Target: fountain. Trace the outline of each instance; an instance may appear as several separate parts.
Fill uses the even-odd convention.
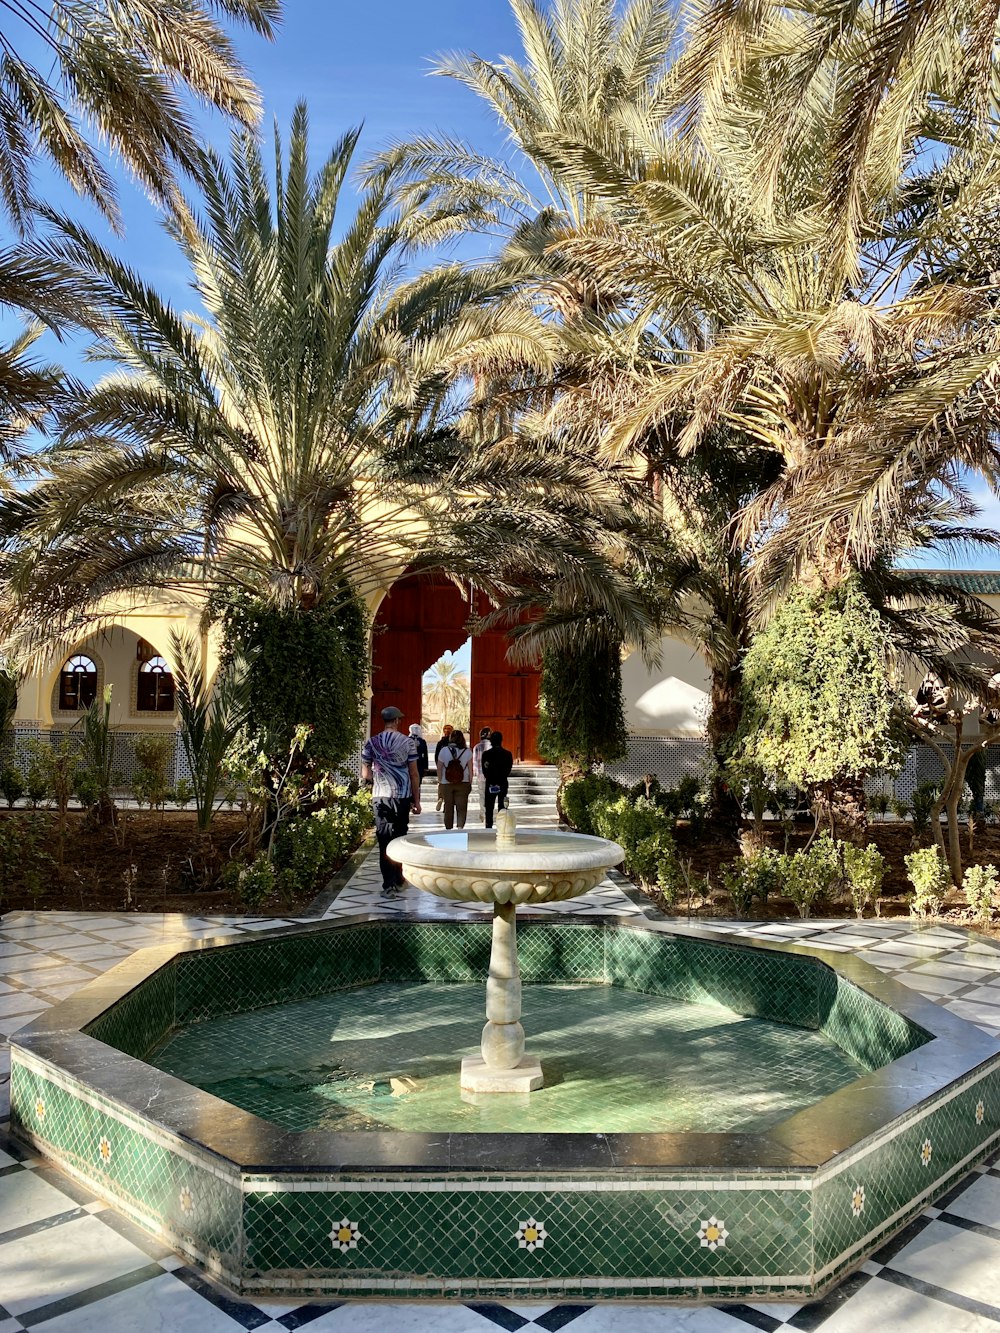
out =
[[[461,1088],[467,1092],[486,1093],[532,1092],[544,1086],[540,1062],[525,1053],[525,1036],[521,1021],[521,984],[516,935],[516,907],[569,900],[594,888],[626,855],[618,844],[593,836],[554,830],[522,832],[518,840],[515,818],[507,808],[498,812],[496,833],[484,830],[413,833],[392,841],[387,855],[402,865],[404,876],[414,886],[451,901],[493,903],[492,943],[486,993],[487,1020],[482,1033],[480,1056],[464,1057],[461,1066]]]

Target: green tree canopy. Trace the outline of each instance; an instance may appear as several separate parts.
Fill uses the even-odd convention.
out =
[[[853,579],[834,592],[809,594],[795,589],[784,600],[767,626],[756,635],[745,657],[743,673],[743,713],[735,754],[737,767],[755,769],[774,776],[780,783],[798,786],[818,798],[825,795],[833,809],[838,793],[857,786],[872,770],[898,770],[907,745],[900,729],[903,695],[893,679],[890,641],[880,620]]]

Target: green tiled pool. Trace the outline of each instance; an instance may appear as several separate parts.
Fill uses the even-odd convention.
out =
[[[203,1022],[176,1033],[147,1059],[151,1065],[287,1129],[380,1130],[515,1133],[759,1132],[854,1080],[866,1070],[821,1032],[743,1016],[724,1006],[653,997],[606,986],[535,985],[525,989],[525,1012],[530,1025],[532,1051],[543,1063],[547,1085],[531,1095],[473,1095],[460,1092],[457,1073],[461,1057],[477,1052],[481,986],[386,983]]]

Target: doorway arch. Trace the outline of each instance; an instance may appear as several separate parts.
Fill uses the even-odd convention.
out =
[[[474,602],[442,573],[406,576],[395,582],[376,612],[373,633],[372,670],[372,730],[379,730],[381,709],[392,704],[401,709],[407,724],[421,717],[423,673],[446,652],[455,652],[469,637],[468,623],[473,613],[482,614],[489,606],[483,594],[473,594]],[[475,738],[484,725],[500,729],[517,763],[541,764],[537,749],[540,672],[536,666],[513,666],[507,658],[508,641],[504,630],[496,629],[472,636],[470,735]]]

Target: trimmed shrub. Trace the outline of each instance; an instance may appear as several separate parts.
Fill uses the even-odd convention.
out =
[[[972,865],[965,871],[962,888],[968,906],[981,924],[991,920],[996,902],[998,889],[998,871],[996,865]]]
[[[834,896],[837,888],[844,881],[838,846],[827,831],[816,838],[808,849],[802,849],[784,858],[784,892],[796,904],[801,918],[808,918],[811,912],[812,905],[817,898]]]
[[[0,774],[0,793],[6,801],[9,808],[13,808],[17,800],[23,796],[25,789],[25,781],[17,768],[7,767]]]
[[[863,848],[851,843],[843,843],[840,849],[849,890],[857,918],[862,918],[866,907],[872,906],[880,895],[886,871],[886,862],[878,849],[873,843]]]
[[[911,912],[922,917],[937,913],[950,885],[950,869],[938,846],[917,850],[904,858],[907,872],[914,889],[911,899]]]
[[[366,795],[348,793],[346,789],[337,789],[330,805],[305,817],[292,820],[281,826],[274,844],[274,864],[279,873],[278,888],[289,898],[318,889],[322,883],[359,843],[372,822],[371,802]]]
[[[625,787],[605,775],[590,772],[565,784],[559,797],[564,815],[571,825],[581,833],[593,835],[595,831],[591,807],[600,802],[614,801],[625,794]]]

